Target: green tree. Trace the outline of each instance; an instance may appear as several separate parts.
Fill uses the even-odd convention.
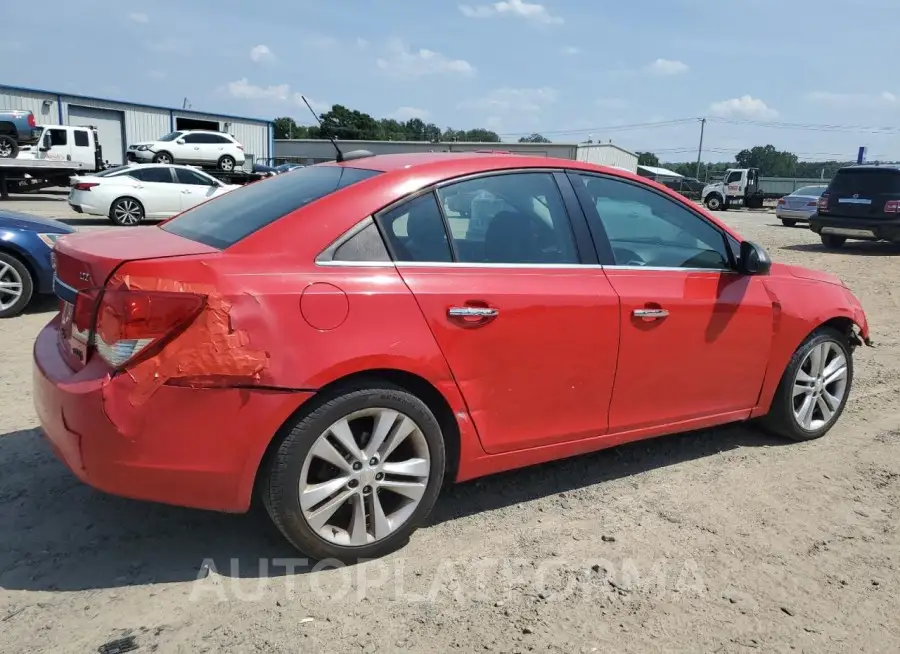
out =
[[[650,152],[637,152],[638,156],[638,165],[655,167],[659,167],[660,163],[658,157],[654,153]]]
[[[791,152],[777,150],[773,145],[769,144],[764,146],[758,146],[740,151],[734,158],[739,168],[747,168],[754,167],[760,169],[760,176],[781,177],[791,177],[796,175],[799,157]]]
[[[332,106],[331,110],[319,116],[322,122],[321,131],[322,138],[333,137],[337,139],[352,140],[377,140],[379,136],[379,124],[373,117],[368,114],[336,104]]]
[[[298,127],[293,118],[287,117],[279,117],[274,119],[274,137],[277,139],[288,139],[295,138],[294,134]]]
[[[550,139],[549,139],[538,133],[533,133],[530,135],[519,138],[518,142],[523,143],[551,143]]]
[[[490,130],[481,128],[474,129],[468,130],[465,133],[465,141],[474,142],[500,142],[501,140],[498,134]]]

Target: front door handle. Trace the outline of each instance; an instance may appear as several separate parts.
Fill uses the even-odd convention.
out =
[[[448,309],[448,316],[458,318],[479,318],[483,319],[496,317],[499,313],[498,309],[487,307],[465,306],[459,307],[452,307]]]
[[[668,310],[660,308],[644,308],[640,309],[633,309],[633,317],[645,319],[657,319],[666,317],[670,314]]]

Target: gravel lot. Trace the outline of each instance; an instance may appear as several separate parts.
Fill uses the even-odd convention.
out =
[[[446,490],[431,525],[419,531],[407,548],[387,559],[349,568],[309,567],[256,515],[228,516],[147,504],[105,496],[80,484],[52,456],[36,428],[30,393],[31,342],[54,308],[51,301],[0,327],[0,652],[92,652],[111,639],[134,635],[140,652],[497,651],[509,652],[654,651],[895,652],[900,641],[900,386],[900,348],[895,328],[899,317],[900,249],[870,243],[827,254],[808,230],[784,228],[768,213],[729,212],[722,217],[770,249],[773,259],[829,270],[843,277],[866,306],[877,348],[858,350],[856,384],[846,413],[825,440],[788,445],[742,425],[669,437],[469,483]],[[62,195],[2,203],[5,208],[64,218],[88,229],[106,224],[71,215]]]

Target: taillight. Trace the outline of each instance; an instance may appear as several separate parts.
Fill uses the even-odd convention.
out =
[[[777,205],[784,205],[785,203],[784,197],[777,200]]]
[[[806,206],[812,207],[816,207],[817,205],[817,201],[809,201]]]
[[[33,128],[36,127],[36,122],[33,113],[29,113],[27,120],[29,127]]]
[[[103,294],[97,315],[93,344],[100,356],[114,368],[121,368],[151,354],[187,327],[200,312],[205,304],[205,296],[187,293],[125,290],[107,290]]]
[[[900,200],[890,200],[885,203],[884,212],[887,213],[900,213]]]
[[[74,185],[74,190],[85,191],[89,191],[90,189],[99,185],[99,183],[85,182],[79,182]]]
[[[818,213],[823,213],[828,211],[828,194],[824,193],[818,200],[816,205]]]

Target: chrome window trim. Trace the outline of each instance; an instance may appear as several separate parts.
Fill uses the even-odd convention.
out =
[[[603,265],[597,264],[538,264],[504,263],[466,263],[444,262],[418,262],[406,261],[372,262],[336,261],[316,261],[317,266],[379,268],[393,267],[400,268],[446,268],[469,269],[501,269],[562,270],[582,270],[586,269],[661,272],[704,273],[725,273],[740,274],[733,270],[718,268],[692,268],[670,267],[632,266]]]

